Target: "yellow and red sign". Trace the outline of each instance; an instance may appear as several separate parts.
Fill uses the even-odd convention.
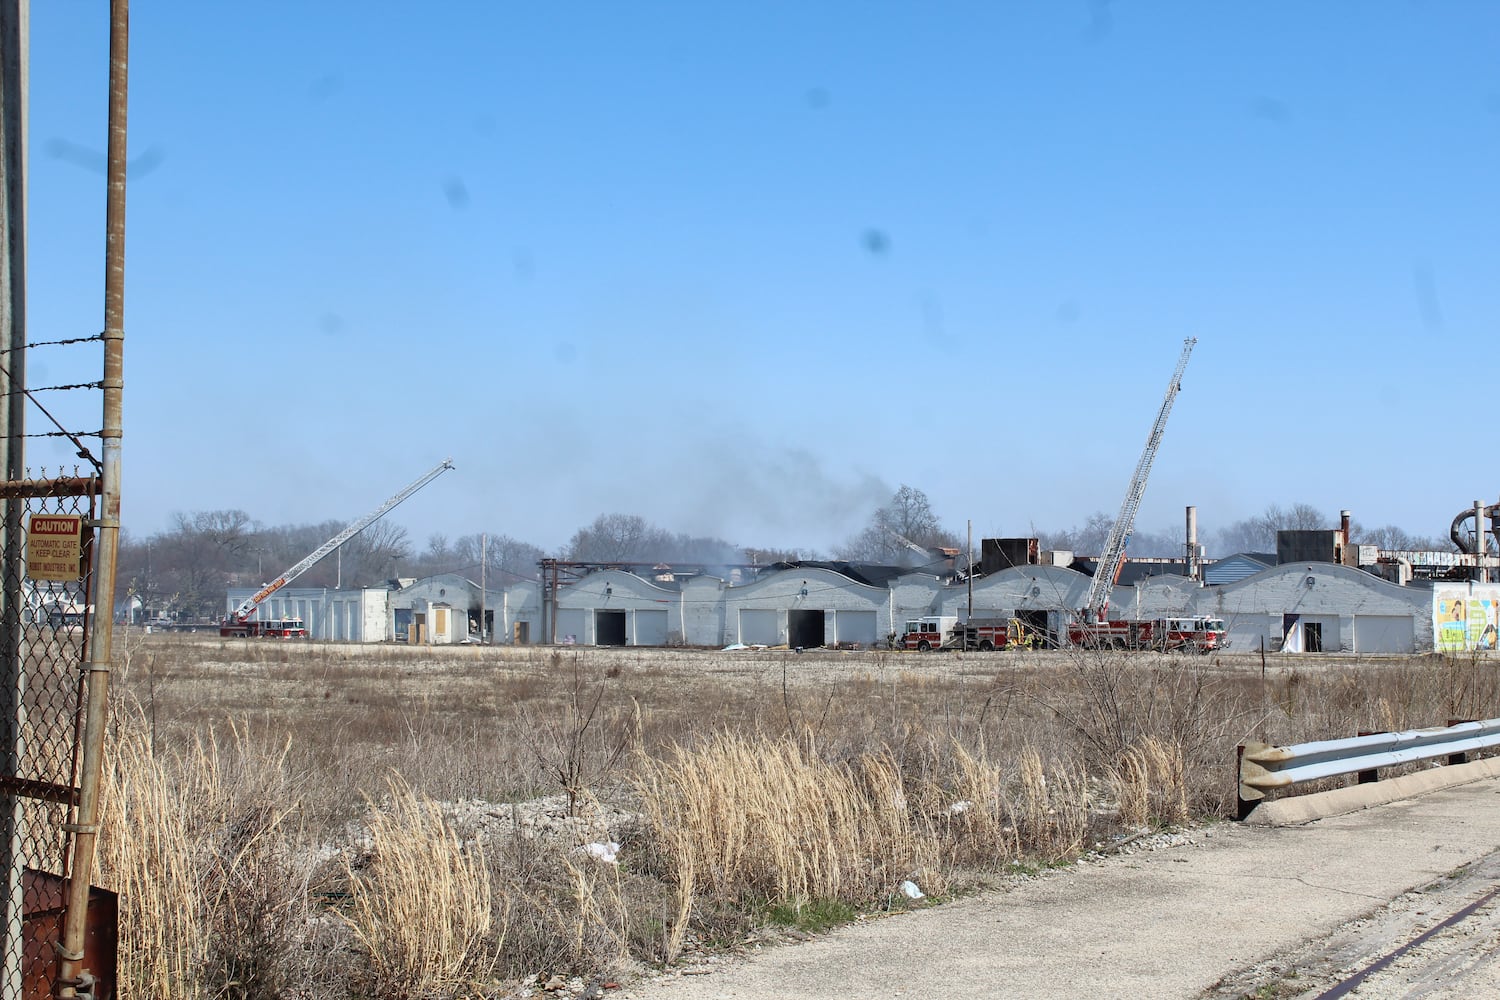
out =
[[[28,525],[26,558],[27,575],[36,580],[78,580],[82,578],[82,517],[78,515],[33,514]]]

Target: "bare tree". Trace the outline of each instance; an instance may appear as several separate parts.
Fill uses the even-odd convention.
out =
[[[1055,531],[1038,530],[1033,523],[1031,527],[1032,536],[1037,538],[1041,549],[1070,551],[1083,558],[1102,555],[1113,525],[1113,519],[1103,511],[1097,511],[1089,516],[1083,525]],[[1169,534],[1136,529],[1128,538],[1127,555],[1142,558],[1163,558],[1180,557],[1183,552],[1183,543]]]
[[[1357,533],[1351,532],[1359,543],[1377,546],[1380,550],[1411,551],[1446,551],[1452,548],[1450,541],[1439,542],[1431,537],[1413,535],[1396,525],[1388,524],[1375,528],[1361,531]]]
[[[589,525],[578,530],[571,538],[566,549],[566,558],[572,561],[603,562],[620,562],[643,561],[658,557],[652,550],[660,551],[663,533],[638,515],[614,514],[601,514]]]
[[[885,505],[876,510],[867,526],[834,551],[837,556],[844,560],[887,563],[898,565],[918,565],[925,556],[912,548],[960,547],[957,536],[943,529],[925,493],[904,483]]]
[[[1274,503],[1269,505],[1259,514],[1231,524],[1217,532],[1215,536],[1215,550],[1221,553],[1256,552],[1268,553],[1276,551],[1276,533],[1282,530],[1318,530],[1327,529],[1337,525],[1338,517],[1329,518],[1314,506],[1306,503],[1294,503],[1288,509]]]
[[[407,530],[395,522],[382,520],[370,525],[344,544],[344,586],[373,586],[396,575],[401,565],[411,559],[411,548]]]
[[[518,579],[536,579],[538,575],[537,563],[546,556],[542,549],[500,533],[477,533],[461,536],[445,549],[447,561],[439,572],[460,572],[476,582],[485,576],[487,586],[500,586]]]
[[[575,532],[565,549],[565,557],[573,562],[679,562],[728,565],[746,562],[745,550],[720,538],[671,533],[653,525],[638,515],[606,514],[598,517],[589,525]]]
[[[537,563],[546,555],[541,548],[503,534],[490,534],[487,538],[487,571],[492,571],[511,581],[521,579],[536,579],[538,574]]]
[[[239,510],[219,510],[173,515],[173,529],[153,547],[154,587],[159,593],[176,593],[178,613],[195,618],[211,618],[222,608],[226,590],[234,573],[242,567],[244,553],[250,548],[256,525],[246,512]]]
[[[1037,531],[1033,525],[1033,532],[1042,548],[1071,551],[1080,556],[1099,555],[1105,547],[1114,519],[1102,511],[1097,511],[1088,517],[1082,527],[1076,526],[1056,532]]]

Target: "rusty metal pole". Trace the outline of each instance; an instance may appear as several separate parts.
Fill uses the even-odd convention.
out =
[[[1482,500],[1474,500],[1475,531],[1474,538],[1474,546],[1476,570],[1473,578],[1477,583],[1489,583],[1485,559],[1487,552],[1485,537],[1484,518],[1485,508]]]
[[[72,830],[74,836],[67,908],[60,952],[58,997],[74,997],[82,966],[88,899],[98,833],[99,797],[112,645],[114,586],[119,533],[122,421],[127,89],[128,69],[128,0],[111,0],[107,187],[102,459],[102,486],[92,582],[94,613],[91,617],[86,707],[79,780],[79,801]]]
[[[0,340],[7,375],[0,383],[6,394],[0,401],[0,478],[14,483],[25,477],[24,437],[26,242],[26,127],[29,39],[29,0],[0,0]],[[22,662],[22,516],[27,504],[23,498],[0,499],[0,684],[0,768],[7,775],[17,775],[23,751]],[[20,800],[12,795],[0,796],[0,865],[4,866],[0,902],[0,996],[18,995],[22,987],[24,902],[22,884],[22,820]]]

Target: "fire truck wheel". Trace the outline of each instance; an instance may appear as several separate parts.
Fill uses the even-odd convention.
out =
[[[920,640],[917,647],[919,652],[926,652],[930,651],[931,647],[930,643],[926,640]]]
[[[979,647],[980,651],[988,652],[993,651],[995,647],[993,642],[987,639],[980,642]]]

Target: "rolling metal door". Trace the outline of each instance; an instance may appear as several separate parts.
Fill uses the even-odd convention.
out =
[[[744,609],[739,612],[739,642],[749,645],[777,645],[781,643],[778,621],[778,612],[774,610],[756,610]]]
[[[1410,653],[1414,651],[1414,620],[1407,616],[1392,616],[1356,615],[1353,620],[1354,640],[1354,651],[1361,653]]]
[[[634,633],[632,644],[640,646],[661,646],[666,644],[668,615],[667,610],[636,610],[634,614]]]
[[[583,644],[588,642],[589,638],[586,634],[587,612],[581,609],[561,609],[557,612],[555,642],[560,643],[565,643],[569,641],[568,637],[572,635],[574,643]]]
[[[835,620],[836,640],[840,644],[853,642],[871,648],[876,644],[877,632],[876,611],[837,611]]]

